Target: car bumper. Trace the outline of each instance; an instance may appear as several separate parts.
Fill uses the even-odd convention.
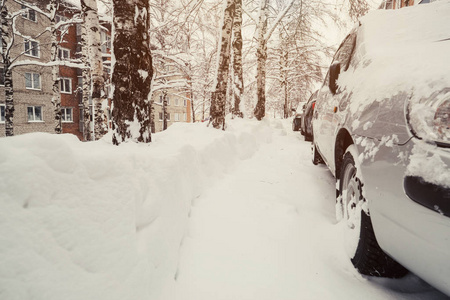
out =
[[[408,178],[421,176],[418,174],[411,174],[410,167],[412,160],[412,153],[417,152],[417,148],[425,148],[430,156],[437,157],[443,164],[443,170],[450,170],[450,150],[430,146],[419,140],[413,138],[407,144],[394,146],[378,145],[378,150],[373,160],[370,158],[362,162],[362,169],[364,185],[364,192],[369,202],[369,207],[375,233],[378,242],[383,250],[411,271],[450,296],[450,219],[436,203],[440,203],[445,200],[448,190],[445,186],[438,184],[416,188],[415,195],[420,195],[421,199],[412,199],[411,190],[409,196],[405,190],[405,181],[408,185]],[[434,194],[430,192],[427,199],[426,194],[417,193],[424,188],[432,189],[437,186]],[[366,149],[360,149],[362,154]],[[437,200],[436,197],[445,197]]]

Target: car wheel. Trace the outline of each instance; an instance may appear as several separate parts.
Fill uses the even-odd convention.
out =
[[[336,218],[344,223],[344,240],[347,252],[353,265],[361,274],[366,275],[380,277],[399,278],[405,276],[408,272],[405,268],[384,253],[377,242],[368,210],[368,205],[363,193],[363,181],[362,183],[359,165],[355,159],[357,157],[356,146],[350,145],[344,154],[339,183],[339,194],[336,203]]]
[[[311,144],[312,156],[312,163],[315,165],[324,163],[324,162],[320,154],[317,150],[317,148],[313,141]]]
[[[312,141],[312,136],[305,131],[304,136],[305,141]]]

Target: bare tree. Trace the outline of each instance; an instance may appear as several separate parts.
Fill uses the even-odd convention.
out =
[[[233,24],[233,39],[232,43],[233,51],[233,90],[234,106],[232,111],[234,115],[242,118],[243,114],[240,108],[241,100],[244,90],[243,74],[242,63],[242,49],[243,45],[242,34],[242,0],[235,0],[235,12]]]
[[[230,58],[230,49],[232,29],[235,7],[234,0],[227,0],[224,12],[223,24],[222,25],[220,51],[217,72],[217,82],[213,93],[211,99],[210,117],[211,117],[210,123],[212,123],[213,127],[225,129],[225,110],[227,86],[229,72]]]
[[[104,87],[105,81],[103,75],[103,68],[101,52],[101,45],[100,28],[96,0],[81,0],[81,5],[84,23],[84,31],[85,37],[83,49],[83,56],[87,56],[86,62],[90,70],[91,81],[86,82],[90,83],[89,89],[92,100],[94,120],[94,136],[90,137],[86,134],[86,138],[91,138],[95,140],[101,138],[107,131],[106,117],[102,109],[102,103],[105,99],[104,94]],[[88,103],[84,103],[84,118],[85,122],[89,127],[85,128],[85,131],[90,131],[90,109]]]
[[[13,84],[10,51],[11,47],[14,42],[14,34],[11,32],[10,28],[12,20],[12,17],[8,11],[6,4],[6,0],[1,0],[1,29],[0,33],[1,37],[1,52],[4,70],[5,102],[5,130],[6,136],[13,136],[14,134],[13,118],[14,114]]]
[[[268,29],[268,24],[267,17],[269,9],[268,0],[261,0],[259,11],[259,19],[257,27],[258,36],[257,59],[257,103],[254,112],[255,117],[260,121],[265,115],[265,104],[266,100],[265,93],[266,85],[265,81],[266,71],[267,49],[267,43],[275,29],[293,5],[296,0],[290,0],[284,9],[279,13],[271,27]]]

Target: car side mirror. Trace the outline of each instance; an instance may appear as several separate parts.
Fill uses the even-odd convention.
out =
[[[335,63],[330,66],[329,89],[333,95],[335,95],[337,91],[338,87],[337,82],[336,82],[339,77],[340,71],[340,63]]]

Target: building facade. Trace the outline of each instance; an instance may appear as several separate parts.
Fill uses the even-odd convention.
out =
[[[13,68],[14,113],[14,135],[36,132],[55,133],[55,116],[54,107],[51,101],[53,95],[52,86],[52,67],[44,64],[51,62],[51,33],[45,29],[50,27],[50,19],[38,10],[45,11],[45,1],[31,0],[27,1],[19,0],[8,0],[6,4],[9,12],[21,12],[15,19],[14,43],[11,49],[11,59],[15,62],[23,61],[23,66],[17,66]],[[84,123],[83,118],[82,83],[81,69],[65,64],[81,58],[81,24],[69,23],[58,28],[57,32],[59,69],[62,132],[76,135],[79,139],[83,141]],[[191,115],[190,95],[185,88],[169,87],[160,89],[153,93],[153,113],[155,117],[155,132],[163,131],[162,92],[167,93],[167,126],[180,122],[192,122]],[[105,78],[105,94],[110,98],[111,50],[111,24],[109,20],[100,16],[100,25],[102,44],[101,48]],[[61,1],[59,9],[56,15],[56,23],[70,21],[74,15],[80,13],[80,6],[72,1]],[[0,126],[5,124],[5,97],[3,64],[0,60]],[[103,106],[110,127],[110,115],[111,99]],[[179,74],[165,79],[171,81],[184,80]],[[41,65],[27,65],[26,61],[38,61]],[[5,130],[0,130],[0,137],[5,137]],[[89,130],[93,131],[93,121]],[[159,66],[155,66],[156,73]],[[90,109],[92,113],[92,100]]]
[[[25,65],[21,66],[17,66],[12,69],[12,75],[14,95],[14,135],[23,134],[31,132],[47,132],[51,133],[55,131],[54,114],[54,110],[51,102],[52,92],[52,68],[47,66],[29,65]],[[10,50],[10,58],[12,62],[29,61],[37,62],[43,64],[50,61],[51,57],[50,49],[51,37],[49,32],[44,30],[50,25],[50,20],[43,15],[15,1],[7,1],[6,4],[9,12],[23,11],[15,17],[15,32],[10,34],[14,34],[14,43]],[[3,62],[0,62],[0,70],[2,74],[0,82],[0,107],[1,113],[0,124],[5,124],[5,105],[4,72]],[[0,129],[0,137],[5,135],[5,131]]]

